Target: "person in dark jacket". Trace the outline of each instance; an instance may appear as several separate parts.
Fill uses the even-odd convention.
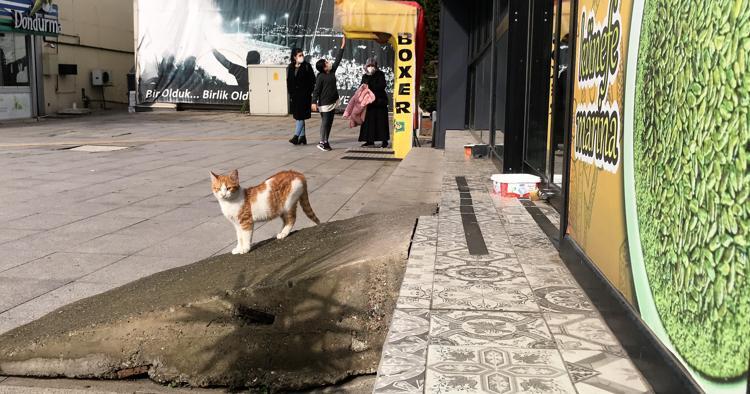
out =
[[[364,141],[363,147],[371,147],[375,145],[375,141],[382,141],[381,148],[388,148],[390,134],[389,127],[387,102],[388,104],[388,97],[386,93],[386,83],[385,74],[378,67],[376,58],[368,58],[365,67],[365,74],[363,75],[361,83],[366,84],[375,96],[375,100],[367,106],[364,121],[360,128],[359,141]]]
[[[296,122],[296,128],[293,137],[288,141],[295,145],[306,145],[307,142],[305,132],[305,120],[311,118],[311,98],[315,83],[315,75],[311,64],[305,60],[305,56],[302,49],[298,48],[293,48],[290,59],[290,63],[287,70],[287,88],[291,103],[291,111]]]
[[[316,64],[316,68],[319,72],[313,93],[312,102],[312,111],[320,111],[321,117],[321,139],[318,148],[324,151],[328,151],[332,150],[328,140],[333,122],[335,111],[339,98],[335,73],[342,59],[346,41],[343,37],[340,49],[333,64],[324,59],[320,59]]]

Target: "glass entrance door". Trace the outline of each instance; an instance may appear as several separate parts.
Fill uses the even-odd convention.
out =
[[[551,197],[551,202],[558,210],[562,209],[561,189],[565,181],[563,175],[565,155],[565,130],[570,118],[571,106],[568,92],[571,57],[571,52],[569,44],[571,17],[571,0],[557,0],[553,1],[531,0],[529,4],[530,9],[529,44],[529,65],[527,71],[527,98],[524,141],[524,171],[537,175],[542,178],[546,191]]]
[[[571,0],[555,1],[555,32],[554,43],[560,42],[553,49],[550,97],[550,116],[548,160],[549,166],[548,175],[551,183],[557,188],[562,188],[563,182],[563,176],[565,144],[565,127],[571,108],[568,98],[568,77],[570,73],[569,69],[571,61],[570,32]]]
[[[528,84],[526,102],[524,156],[524,166],[527,171],[537,174],[547,182],[549,181],[548,165],[549,155],[549,125],[551,94],[554,88],[554,81],[551,77],[554,64],[552,56],[553,52],[554,14],[555,9],[554,2],[542,0],[531,0],[529,4],[530,8],[530,18],[528,47],[529,59],[526,78]]]

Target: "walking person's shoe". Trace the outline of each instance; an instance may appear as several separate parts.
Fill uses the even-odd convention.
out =
[[[383,141],[380,147],[381,148],[388,148],[389,144],[389,142],[387,141]]]
[[[303,135],[298,138],[298,144],[303,145],[307,145],[307,140],[305,135]]]
[[[326,143],[322,141],[316,147],[322,151],[326,151]]]
[[[365,143],[360,146],[362,147],[373,147],[375,145],[374,142],[365,142]]]
[[[288,141],[294,145],[298,145],[300,143],[299,141],[299,137],[296,135],[295,135]]]
[[[327,151],[331,151],[332,149],[332,148],[328,142],[327,140],[324,144],[324,150]]]

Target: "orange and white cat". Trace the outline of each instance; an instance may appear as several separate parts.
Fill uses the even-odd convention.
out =
[[[277,239],[283,239],[289,234],[296,220],[297,203],[298,201],[307,217],[317,224],[320,223],[312,209],[309,202],[306,179],[303,174],[293,171],[285,171],[277,173],[258,185],[248,188],[240,187],[238,171],[234,170],[227,175],[217,175],[211,171],[212,192],[219,202],[223,214],[235,227],[237,239],[237,246],[232,250],[232,254],[244,254],[250,250],[254,222],[271,220],[277,217],[281,217],[284,223],[282,230],[277,235]]]

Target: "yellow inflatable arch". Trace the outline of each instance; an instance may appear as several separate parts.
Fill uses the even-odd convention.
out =
[[[393,106],[393,147],[396,158],[405,158],[412,147],[414,130],[416,129],[419,113],[418,107],[419,69],[423,53],[424,42],[417,42],[424,39],[421,7],[416,2],[406,1],[372,0],[335,0],[335,26],[344,32],[347,39],[364,39],[390,43],[395,52]]]

